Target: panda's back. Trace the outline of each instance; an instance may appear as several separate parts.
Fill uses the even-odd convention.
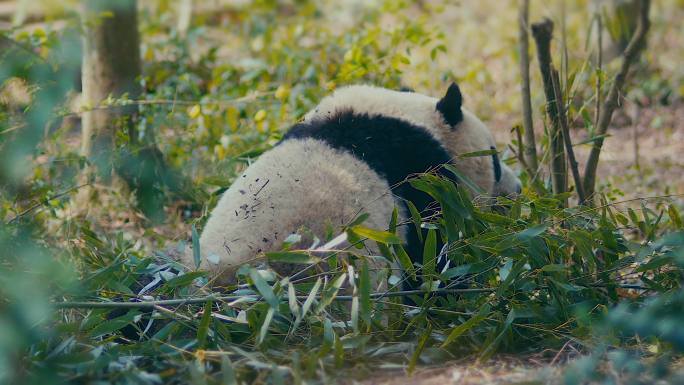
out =
[[[291,138],[265,153],[240,176],[223,195],[206,224],[200,240],[201,253],[204,257],[202,268],[214,271],[217,276],[232,278],[234,274],[225,272],[264,253],[279,250],[289,234],[304,227],[321,238],[330,227],[336,231],[362,213],[370,213],[365,225],[376,228],[387,228],[395,203],[386,180],[364,163],[348,152],[333,148],[323,141],[310,138],[295,139]],[[213,264],[205,257],[218,255],[220,263]]]

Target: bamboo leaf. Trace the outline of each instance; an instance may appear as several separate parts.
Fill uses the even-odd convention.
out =
[[[370,325],[371,315],[371,303],[370,298],[371,288],[369,268],[367,261],[364,258],[359,274],[360,276],[359,281],[360,303],[360,314],[366,325]]]
[[[353,227],[358,225],[364,222],[369,216],[369,214],[367,213],[362,213],[357,217],[350,223],[349,223],[348,227]]]
[[[422,244],[423,241],[423,236],[421,226],[422,220],[421,215],[413,203],[409,201],[406,201],[407,205],[409,209],[415,229],[417,233],[418,238]]]
[[[266,253],[267,259],[272,262],[279,262],[297,264],[315,264],[320,263],[321,259],[315,256],[311,255],[307,252],[303,251],[280,251],[276,252],[270,252]]]
[[[672,203],[668,207],[668,214],[670,218],[670,219],[676,228],[682,228],[683,226],[682,220],[678,210],[677,209]]]
[[[469,178],[464,174],[453,166],[449,164],[445,164],[444,168],[453,174],[457,178],[458,182],[462,183],[470,189],[474,193],[478,195],[484,195],[486,192]]]
[[[398,221],[398,208],[395,206],[392,212],[392,214],[389,226],[389,232],[396,234],[397,225]]]
[[[221,361],[222,385],[238,385],[233,365],[228,355],[224,354],[221,357]]]
[[[318,278],[315,283],[310,292],[302,307],[302,318],[304,318],[308,312],[313,303],[315,299],[319,289],[322,283],[322,279]]]
[[[417,280],[415,269],[412,261],[409,255],[407,254],[402,245],[398,244],[394,244],[393,248],[396,258],[398,262],[402,268],[405,274],[409,275],[413,280]]]
[[[342,273],[342,274],[335,278],[331,284],[323,293],[320,300],[315,313],[317,314],[324,310],[333,301],[346,278],[346,273]]]
[[[212,301],[210,300],[206,302],[200,323],[197,330],[197,335],[196,337],[198,342],[198,346],[201,350],[206,346],[206,339],[208,332],[211,319],[212,309]]]
[[[453,328],[448,336],[445,340],[440,347],[445,348],[447,347],[462,335],[477,325],[485,319],[489,313],[490,309],[489,304],[485,304],[478,313],[463,323]]]
[[[370,239],[377,242],[381,242],[385,244],[397,244],[401,243],[401,239],[395,234],[387,231],[381,231],[372,229],[358,225],[351,228],[352,231],[357,235],[361,237]]]
[[[491,156],[498,153],[495,149],[486,149],[488,150],[483,150],[470,152],[458,155],[459,158],[482,157],[485,156]]]
[[[264,320],[261,326],[257,342],[257,345],[260,345],[263,341],[267,333],[273,318],[275,312],[275,308],[274,307],[270,307],[267,312]]]
[[[271,286],[266,282],[257,269],[250,268],[249,275],[258,291],[264,299],[272,308],[276,308],[278,306],[279,302],[278,298],[275,295]]]
[[[203,271],[197,271],[193,272],[190,272],[173,278],[166,282],[165,287],[172,289],[178,287],[183,287],[188,285],[196,279],[201,277],[206,276],[207,273]]]
[[[291,282],[288,282],[288,304],[291,312],[294,316],[299,317],[300,315],[300,310],[294,286]]]
[[[513,322],[517,317],[515,309],[513,307],[508,314],[502,326],[497,330],[496,335],[489,343],[484,346],[484,349],[480,356],[480,359],[484,360],[489,358],[496,350],[501,340],[505,334],[510,328]]]
[[[407,370],[409,374],[412,374],[414,370],[422,352],[423,351],[432,331],[431,325],[428,326],[421,336],[411,357],[409,363]]]
[[[543,224],[539,224],[541,225],[536,225],[528,228],[516,234],[516,238],[520,241],[528,241],[540,235],[546,231],[547,226]]]
[[[430,229],[428,232],[427,238],[424,245],[423,260],[423,276],[425,281],[428,282],[432,281],[436,273],[436,258],[437,256],[436,233],[434,229]]]
[[[197,230],[194,224],[193,224],[191,228],[192,234],[192,239],[193,257],[196,270],[200,267],[201,261],[201,259],[199,237]]]

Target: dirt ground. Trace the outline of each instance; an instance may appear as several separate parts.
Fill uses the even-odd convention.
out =
[[[418,368],[411,376],[400,370],[381,372],[359,382],[352,381],[348,384],[369,385],[448,385],[452,384],[467,385],[504,385],[509,384],[524,385],[557,383],[559,378],[559,366],[552,366],[538,362],[529,361],[525,362],[512,357],[497,357],[485,363],[467,362],[428,368]]]
[[[680,101],[672,105],[664,106],[647,106],[637,110],[633,104],[629,104],[615,114],[614,123],[608,133],[609,137],[605,139],[599,165],[598,191],[604,191],[617,201],[648,197],[669,195],[678,202],[684,202],[684,102]],[[510,127],[510,119],[496,119],[488,122],[501,148],[511,142]],[[582,173],[590,148],[590,144],[574,145]],[[580,143],[586,140],[586,131],[578,129],[572,132],[574,143]]]

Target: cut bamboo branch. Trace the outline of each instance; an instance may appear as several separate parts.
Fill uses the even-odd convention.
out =
[[[227,295],[223,296],[211,294],[211,295],[177,299],[159,300],[155,300],[138,302],[128,301],[112,301],[108,302],[96,301],[56,301],[51,304],[57,309],[91,309],[95,308],[114,309],[118,308],[129,309],[158,309],[159,306],[181,306],[195,304],[203,304],[208,301],[225,302],[242,301],[249,300],[254,302],[264,300],[260,295]],[[430,291],[431,294],[459,294],[488,293],[495,292],[497,288],[473,288],[451,289],[444,288]],[[403,290],[405,291],[371,293],[369,298],[376,299],[395,297],[404,297],[412,295],[423,295],[427,293],[425,290]],[[621,284],[616,286],[623,289],[628,289],[649,291],[654,290],[645,286],[630,284]],[[336,301],[352,301],[355,297],[351,295],[338,295],[332,299]],[[297,295],[296,298],[300,300],[304,300],[308,299],[309,295]],[[282,302],[287,302],[289,298],[286,296],[278,299]],[[599,284],[594,284],[589,287],[606,287],[605,285]],[[544,286],[540,286],[539,290],[548,289]],[[317,295],[315,299],[321,299],[322,295]]]
[[[596,176],[600,154],[606,132],[611,121],[614,110],[618,107],[623,90],[630,67],[634,63],[645,46],[647,33],[650,27],[649,15],[650,5],[650,0],[641,0],[639,6],[639,15],[636,30],[625,50],[624,50],[620,69],[615,78],[601,106],[600,112],[595,129],[595,139],[586,164],[583,183],[587,199],[591,200],[595,192]]]
[[[538,162],[536,148],[536,142],[533,123],[532,114],[529,66],[529,35],[528,31],[529,25],[529,0],[522,0],[519,16],[519,39],[520,61],[521,83],[521,90],[524,136],[524,153],[526,161],[526,168],[530,178],[535,179],[538,167]]]
[[[552,184],[552,190],[554,194],[560,194],[567,191],[567,174],[559,114],[559,107],[556,100],[553,84],[553,65],[550,50],[550,44],[553,34],[553,22],[547,18],[541,22],[532,24],[532,32],[537,48],[537,56],[542,77],[546,99],[546,108],[551,124],[551,128],[549,131],[549,137],[551,160],[550,160]]]
[[[159,306],[179,306],[203,303],[208,301],[225,302],[242,301],[246,300],[259,301],[263,299],[260,295],[210,295],[206,296],[176,299],[143,301],[112,301],[108,302],[100,301],[54,301],[52,305],[59,309],[80,308],[115,308],[138,309],[153,309]],[[439,294],[488,293],[496,291],[496,288],[478,288],[446,289],[431,290],[430,293]],[[427,292],[424,290],[405,290],[407,291],[385,292],[371,293],[370,298],[375,299],[394,297],[399,297],[419,294],[422,295]],[[353,295],[338,295],[333,299],[339,301],[353,301]],[[308,299],[308,295],[298,295],[297,299],[304,300]],[[287,295],[281,301],[288,302]],[[320,295],[315,298],[320,299]]]

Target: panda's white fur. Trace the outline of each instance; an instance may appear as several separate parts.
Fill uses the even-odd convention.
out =
[[[214,281],[221,284],[233,283],[236,269],[244,263],[263,258],[265,252],[279,250],[288,235],[304,227],[319,237],[324,235],[329,225],[336,231],[363,212],[370,214],[364,225],[375,229],[387,229],[392,210],[398,202],[391,192],[387,177],[350,152],[334,148],[324,140],[310,138],[305,136],[286,138],[277,146],[265,153],[242,174],[224,194],[212,212],[200,237],[201,262],[200,269],[210,270]],[[349,86],[338,90],[321,101],[319,105],[305,116],[304,123],[313,123],[336,119],[342,114],[351,112],[354,116],[387,117],[415,126],[412,132],[424,130],[433,138],[433,149],[420,148],[427,154],[443,151],[445,161],[451,159],[456,168],[488,193],[494,195],[503,195],[518,192],[519,182],[510,169],[501,163],[501,177],[496,181],[491,156],[459,158],[461,154],[493,148],[494,141],[488,129],[475,115],[463,109],[458,124],[450,125],[436,106],[441,100],[412,92],[402,92],[367,86]],[[192,253],[186,253],[181,261],[187,266],[193,266]],[[400,220],[407,218],[402,205],[400,209]],[[458,108],[461,108],[460,91],[454,86],[458,93]],[[402,229],[399,234],[405,239],[406,230]],[[405,148],[407,153],[413,150],[410,146]],[[370,249],[369,255],[378,251]],[[403,154],[392,154],[399,158]]]
[[[455,128],[446,123],[442,115],[435,107],[440,99],[413,92],[402,92],[365,85],[353,85],[338,89],[331,95],[324,98],[317,107],[305,115],[305,121],[333,116],[340,111],[351,110],[357,113],[386,116],[401,119],[426,129],[441,143],[443,144],[452,156],[452,162],[458,170],[479,186],[484,191],[492,195],[504,195],[518,190],[519,182],[512,170],[502,162],[502,177],[497,187],[490,157],[485,156],[460,158],[459,155],[485,150],[495,147],[495,142],[491,133],[485,124],[467,109],[462,108],[463,120]]]
[[[208,220],[200,238],[200,249],[203,257],[200,268],[210,270],[217,283],[231,283],[237,266],[254,260],[268,251],[278,250],[290,234],[304,227],[318,236],[325,234],[327,225],[338,230],[362,212],[370,214],[364,224],[372,228],[387,229],[395,203],[387,182],[363,162],[346,152],[331,148],[320,140],[287,141],[265,153],[242,174],[223,195]],[[219,256],[219,263],[212,263],[212,256]],[[186,260],[187,266],[193,260]]]

